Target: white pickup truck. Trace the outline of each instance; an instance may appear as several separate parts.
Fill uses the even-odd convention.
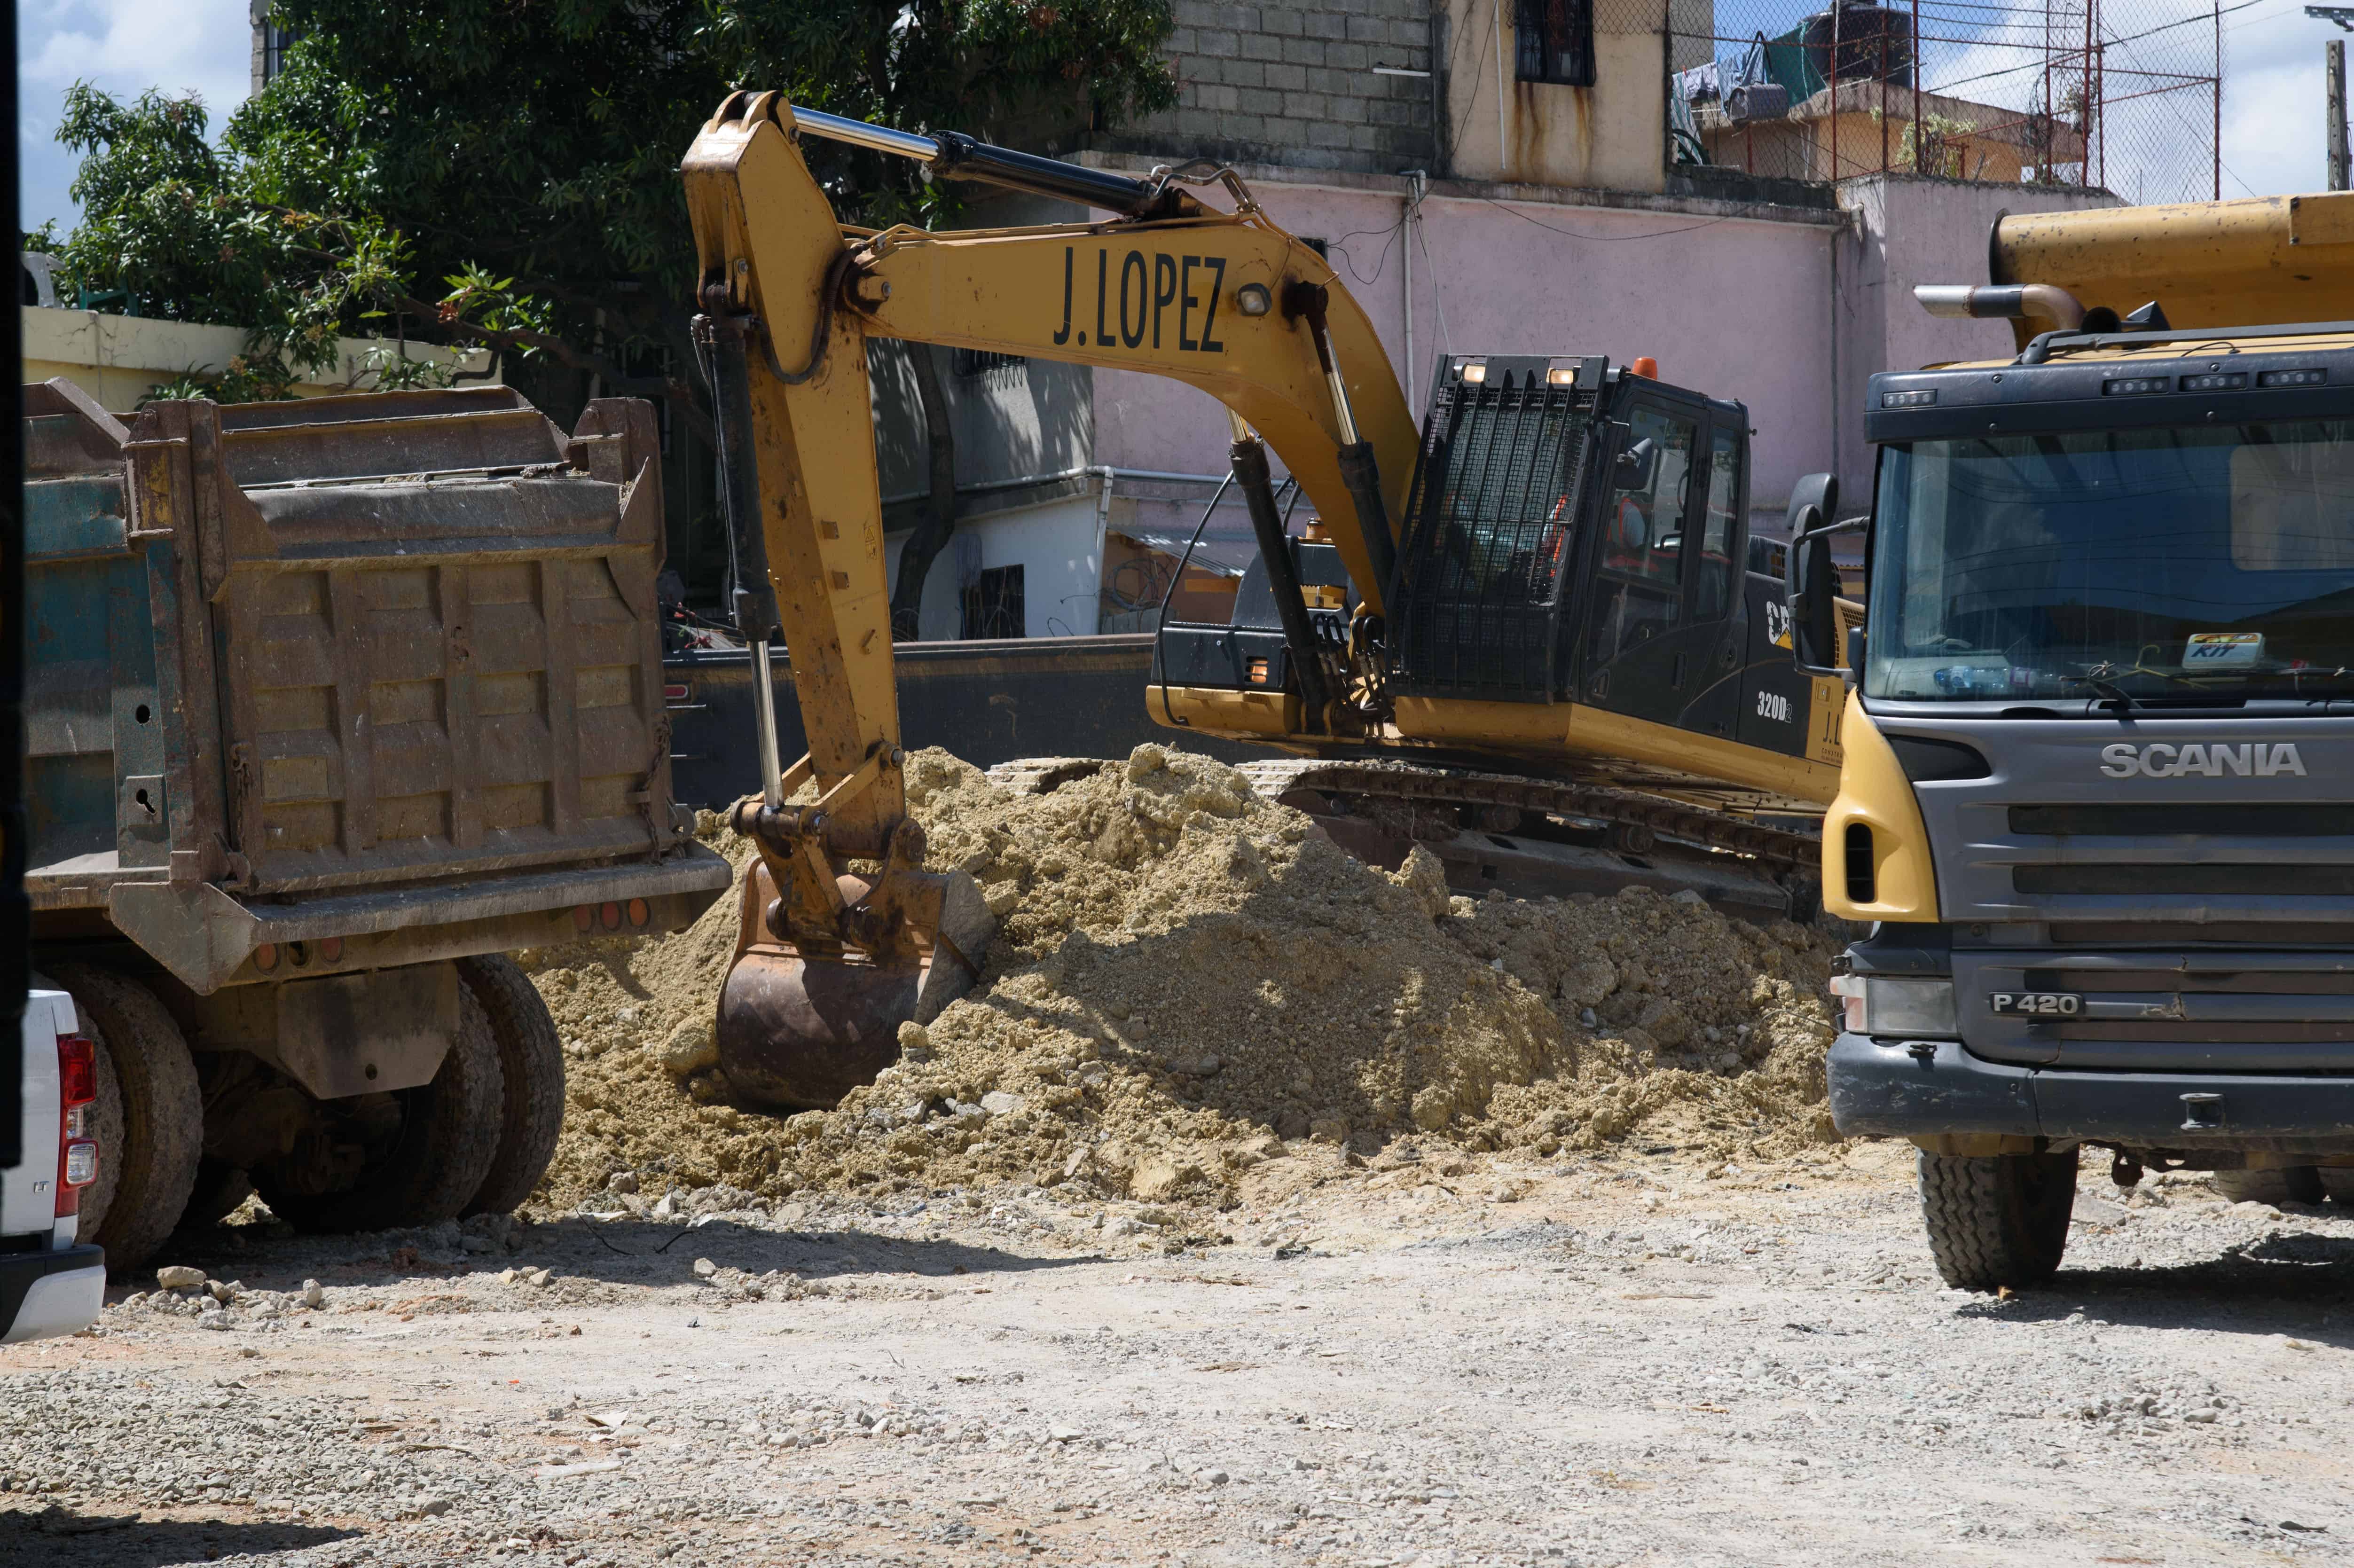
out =
[[[93,1044],[80,1033],[72,998],[59,991],[34,990],[27,995],[23,1021],[22,1164],[0,1170],[0,1345],[73,1333],[96,1321],[103,1304],[105,1265],[101,1247],[77,1242],[79,1195],[96,1178],[101,1152],[91,1125],[98,1084]]]

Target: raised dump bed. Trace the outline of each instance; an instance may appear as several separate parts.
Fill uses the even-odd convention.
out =
[[[100,1044],[101,1179],[83,1198],[83,1226],[120,1266],[136,1262],[180,1221],[227,1211],[252,1184],[284,1218],[322,1228],[419,1223],[514,1206],[538,1180],[563,1107],[561,1050],[543,1009],[503,951],[599,932],[682,928],[729,885],[726,863],[696,843],[673,800],[654,584],[663,548],[653,413],[635,399],[594,401],[568,437],[508,387],[367,395],[260,405],[154,404],[124,423],[63,381],[26,389],[28,874],[38,962],[70,991]]]

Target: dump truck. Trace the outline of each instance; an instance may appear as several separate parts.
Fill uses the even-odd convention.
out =
[[[2015,355],[1873,376],[1866,413],[1878,475],[1870,515],[1851,524],[1825,506],[1793,543],[1790,564],[1798,657],[1816,670],[1851,665],[1840,789],[1824,821],[1825,904],[1872,929],[1847,950],[1838,980],[1846,1023],[1829,1056],[1830,1107],[1841,1130],[1914,1141],[1927,1236],[1947,1283],[1987,1291],[2044,1282],[2062,1262],[2083,1153],[2104,1149],[2120,1187],[2155,1170],[2210,1171],[2232,1196],[2347,1200],[2354,1186],[2354,195],[2004,217],[1991,234],[1992,281],[1916,291],[1935,313],[2011,320]],[[1829,542],[1850,525],[1867,529],[1868,616],[1843,635],[1833,616]]]
[[[732,93],[703,128],[681,165],[698,256],[695,337],[712,388],[735,579],[730,614],[750,651],[758,789],[729,814],[759,852],[741,886],[738,942],[716,1019],[721,1066],[745,1097],[781,1107],[828,1106],[896,1058],[899,1033],[964,991],[982,965],[994,920],[968,876],[925,870],[923,829],[907,812],[867,369],[867,340],[890,337],[1149,373],[1194,387],[1225,405],[1232,423],[1231,467],[1260,546],[1253,624],[1163,630],[1143,705],[1177,732],[1279,747],[1304,760],[1264,787],[1328,817],[1363,814],[1378,832],[1450,843],[1475,829],[1495,841],[1458,874],[1477,878],[1500,844],[1563,876],[1681,874],[1711,897],[1751,896],[1751,912],[1808,913],[1816,851],[1808,827],[1838,785],[1837,677],[1801,674],[1791,655],[1781,582],[1749,573],[1746,409],[1596,354],[1449,356],[1428,424],[1418,430],[1379,336],[1321,254],[1275,223],[1235,169],[1196,164],[1138,178],[986,144],[951,132],[916,134],[799,108],[777,92]],[[981,181],[1108,211],[1108,220],[965,231],[844,227],[802,155],[808,137],[917,161],[930,176]],[[785,767],[772,701],[770,648],[786,645],[808,754]],[[1318,528],[1294,540],[1277,509],[1271,453],[1317,510]]]
[[[562,1043],[511,949],[683,927],[726,889],[731,873],[673,806],[654,580],[663,551],[657,427],[647,404],[594,400],[568,437],[509,387],[402,392],[239,406],[167,400],[118,419],[69,382],[25,388],[28,855],[35,965],[72,1003],[96,1054],[92,1136],[105,1157],[80,1201],[80,1234],[122,1270],[144,1260],[177,1224],[213,1222],[256,1191],[281,1218],[310,1230],[382,1228],[514,1209],[535,1188],[552,1153],[565,1104]]]

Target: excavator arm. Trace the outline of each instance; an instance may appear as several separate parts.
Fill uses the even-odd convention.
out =
[[[1369,321],[1318,253],[1272,223],[1230,175],[1235,210],[1214,211],[1169,178],[1144,181],[988,147],[957,136],[918,137],[801,110],[775,92],[733,94],[703,129],[682,165],[699,260],[697,341],[715,390],[738,627],[753,644],[763,792],[736,808],[735,825],[757,842],[761,862],[747,878],[737,957],[722,998],[717,1042],[729,1075],[747,1091],[782,1104],[827,1104],[892,1060],[899,1022],[926,1019],[977,973],[990,923],[969,878],[924,873],[922,831],[907,814],[865,346],[868,337],[899,338],[1164,376],[1207,391],[1249,428],[1238,434],[1238,470],[1264,438],[1322,514],[1369,615],[1384,613],[1417,434],[1390,364]],[[921,160],[934,171],[1062,196],[1121,214],[1107,222],[947,233],[843,228],[803,160],[800,138],[812,132]],[[769,694],[768,641],[783,634],[811,750],[789,769],[780,767]],[[819,792],[814,805],[785,804],[806,783]],[[853,876],[852,861],[880,862],[879,872]]]

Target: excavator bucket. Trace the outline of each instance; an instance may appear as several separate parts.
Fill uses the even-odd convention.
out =
[[[964,874],[912,874],[939,890],[940,914],[935,927],[916,927],[914,949],[896,959],[854,951],[806,955],[771,934],[765,916],[777,891],[769,867],[756,860],[745,874],[737,952],[719,996],[716,1041],[722,1068],[739,1096],[769,1106],[795,1110],[832,1108],[853,1088],[870,1083],[900,1056],[899,1030],[907,1022],[928,1023],[945,1006],[970,990],[995,926],[976,885]],[[871,890],[862,878],[840,878],[844,903],[856,906]]]

